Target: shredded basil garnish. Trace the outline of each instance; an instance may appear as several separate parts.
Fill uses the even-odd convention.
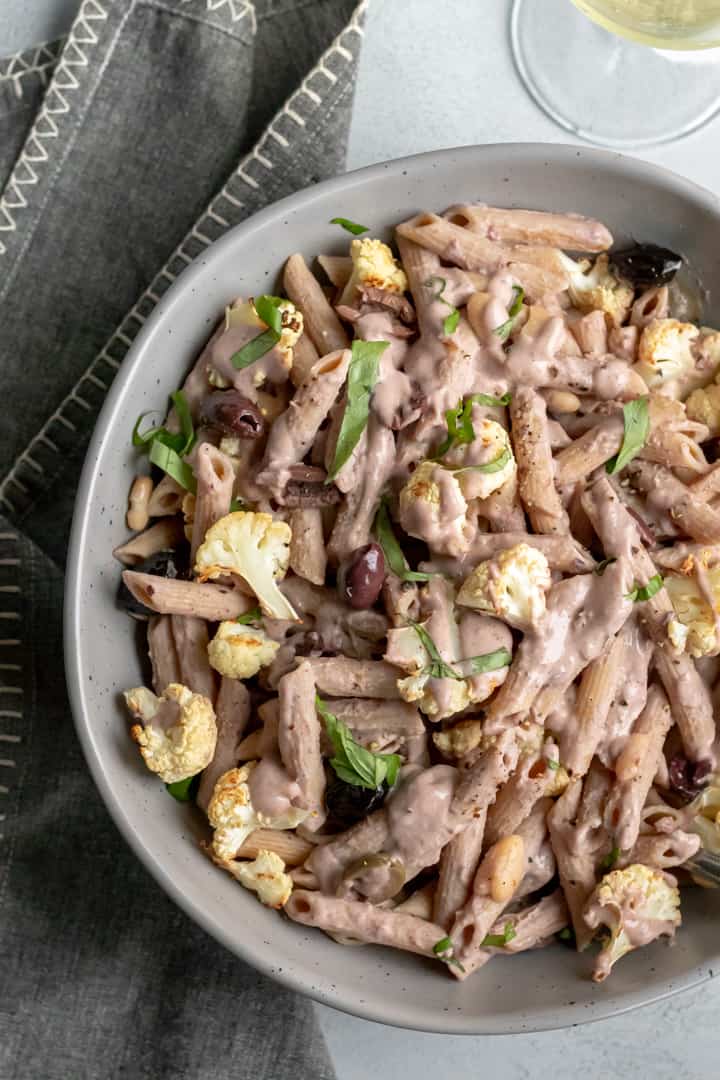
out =
[[[197,792],[199,785],[201,773],[192,776],[176,782],[165,785],[167,791],[173,798],[180,802],[189,802],[193,800]]]
[[[245,613],[237,617],[235,621],[239,624],[246,625],[258,622],[262,616],[261,607],[257,606],[256,607]]]
[[[461,972],[465,973],[465,969],[461,962],[456,959],[453,954],[453,944],[450,937],[445,937],[437,942],[433,947],[433,953],[444,963],[457,967]]]
[[[416,623],[411,623],[421,643],[430,657],[430,664],[421,672],[432,678],[449,678],[457,680],[461,680],[465,677],[443,660],[431,636],[424,627]]]
[[[281,298],[269,295],[262,295],[254,300],[255,311],[261,320],[266,323],[267,329],[252,339],[231,357],[231,362],[237,370],[242,370],[253,363],[268,352],[280,341],[282,330],[282,314],[279,306],[283,303]]]
[[[610,870],[617,862],[621,853],[619,847],[613,846],[609,853],[604,857],[600,864],[600,868],[604,870]]]
[[[649,398],[645,396],[626,403],[623,407],[624,432],[622,445],[618,454],[613,456],[606,464],[606,470],[610,475],[614,475],[621,471],[640,451],[646,443],[650,431]]]
[[[479,393],[469,396],[465,401],[461,398],[455,408],[446,411],[445,415],[448,434],[438,450],[435,459],[439,459],[445,456],[450,449],[457,445],[467,445],[475,439],[475,433],[472,421],[472,409],[475,404],[493,407],[508,405],[511,399],[511,394],[507,393],[499,397]]]
[[[453,310],[447,315],[443,321],[443,331],[446,336],[451,336],[457,329],[460,317],[459,309],[453,308]]]
[[[370,399],[378,377],[380,357],[390,344],[386,341],[368,341],[354,340],[352,346],[352,353],[347,378],[347,401],[335,449],[334,460],[325,482],[332,483],[355,449],[367,425],[369,416]]]
[[[645,586],[641,586],[636,583],[630,593],[625,594],[625,598],[634,602],[643,602],[648,600],[654,596],[664,585],[664,580],[661,574],[658,573],[649,579]]]
[[[447,280],[441,276],[435,275],[428,279],[424,284],[429,289],[434,290],[432,294],[433,299],[439,301],[450,309],[448,314],[443,321],[443,333],[447,336],[451,336],[456,330],[459,324],[460,312],[445,298],[444,293],[447,286]]]
[[[469,472],[479,472],[485,474],[491,474],[502,470],[512,458],[512,454],[507,441],[505,447],[495,459],[489,463],[476,465],[467,466],[454,470],[455,474],[457,475]]]
[[[524,298],[524,291],[522,287],[518,286],[513,286],[513,295],[510,307],[508,309],[508,319],[499,326],[494,329],[493,333],[499,337],[502,342],[506,341],[513,329],[517,317],[521,311]]]
[[[192,418],[187,400],[183,391],[179,390],[171,393],[170,398],[176,411],[181,428],[180,432],[170,432],[166,427],[161,425],[152,427],[143,432],[140,431],[140,425],[146,416],[151,415],[152,411],[141,413],[137,420],[132,431],[132,445],[141,450],[149,450],[152,443],[158,440],[182,456],[190,452],[195,442],[195,436]]]
[[[503,647],[494,651],[480,655],[459,662],[462,666],[469,665],[469,677],[473,675],[481,674],[497,670],[510,664],[512,656],[509,650]]]
[[[505,926],[502,934],[489,934],[485,936],[481,943],[482,947],[504,947],[517,936],[515,928],[511,922],[507,922]]]
[[[330,219],[330,223],[339,225],[348,232],[356,236],[360,235],[368,231],[368,227],[361,225],[343,217],[337,217]]]
[[[242,499],[237,498],[233,498],[231,501],[229,511],[231,513],[242,511],[245,509],[245,504]]]
[[[617,560],[613,557],[604,559],[596,564],[593,571],[597,576],[602,576],[605,570],[608,566]]]
[[[191,467],[184,462],[177,452],[156,438],[150,446],[149,457],[150,462],[155,465],[169,475],[182,487],[194,494],[197,487],[196,480]]]
[[[558,771],[560,767],[559,762],[553,759],[549,758],[545,760],[547,765],[552,771]]]
[[[373,532],[383,551],[386,563],[394,574],[403,581],[427,581],[437,575],[410,570],[393,530],[386,501],[382,499],[373,526]]]
[[[335,756],[330,759],[330,764],[338,777],[345,782],[353,786],[376,790],[384,783],[391,788],[396,781],[401,762],[400,756],[396,754],[376,754],[357,743],[353,738],[348,727],[331,712],[324,701],[316,694],[316,709],[324,721],[327,732],[335,750]]]

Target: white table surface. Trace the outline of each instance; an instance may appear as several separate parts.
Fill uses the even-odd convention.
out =
[[[540,112],[518,82],[509,50],[507,29],[510,0],[374,0],[368,19],[351,134],[348,166],[354,168],[392,157],[461,144],[512,141],[574,141]],[[372,1077],[408,1076],[415,1080],[482,1078],[489,1080],[579,1080],[612,1080],[619,1076],[648,1080],[702,1080],[720,1075],[720,980],[698,991],[691,991],[622,1017],[566,1031],[492,1038],[425,1035],[369,1023],[318,1005],[317,1010],[340,1080],[367,1080]],[[79,0],[0,0],[0,57],[65,32]],[[639,155],[682,173],[714,191],[720,189],[720,119],[693,136]]]

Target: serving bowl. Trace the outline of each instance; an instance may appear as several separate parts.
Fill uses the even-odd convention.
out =
[[[309,259],[319,252],[345,253],[348,237],[328,221],[339,214],[369,226],[376,235],[389,235],[389,226],[422,209],[474,201],[555,211],[573,210],[605,221],[618,241],[650,240],[685,254],[704,292],[706,322],[720,317],[720,263],[716,254],[720,223],[720,203],[712,194],[660,168],[613,153],[555,145],[503,144],[434,152],[373,166],[317,185],[267,208],[220,239],[189,267],[159,303],[125,359],[100,416],[80,481],[68,561],[65,626],[67,680],[77,729],[94,780],[121,833],[162,887],[192,918],[237,955],[279,981],[318,1000],[365,1018],[427,1031],[480,1034],[542,1030],[607,1017],[703,982],[720,966],[720,922],[715,896],[703,889],[683,890],[684,923],[672,948],[660,942],[624,958],[605,985],[590,982],[590,960],[560,945],[494,961],[460,985],[438,963],[386,949],[344,947],[263,907],[201,852],[198,841],[207,835],[199,812],[168,797],[163,785],[143,767],[127,732],[128,722],[119,691],[142,680],[143,670],[133,622],[113,603],[119,572],[110,552],[127,535],[124,523],[127,494],[137,464],[128,436],[141,411],[165,408],[168,392],[178,386],[224,308],[234,297],[271,291],[287,255],[298,250]]]

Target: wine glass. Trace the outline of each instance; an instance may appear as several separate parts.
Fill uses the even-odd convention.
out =
[[[720,110],[720,0],[512,0],[511,35],[514,60],[524,84],[536,103],[559,125],[588,141],[618,148],[640,148],[674,140],[701,127]]]

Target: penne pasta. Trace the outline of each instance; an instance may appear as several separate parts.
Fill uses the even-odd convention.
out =
[[[195,501],[191,545],[191,562],[194,563],[196,551],[204,539],[207,531],[214,523],[229,512],[232,498],[235,476],[233,465],[228,456],[210,443],[202,443],[197,450],[195,470],[197,481],[197,491]]]
[[[174,579],[129,570],[123,572],[123,580],[133,596],[149,610],[161,614],[184,616],[193,616],[211,621],[234,619],[256,607],[255,599],[229,586]]]
[[[473,819],[466,828],[451,840],[444,849],[440,860],[439,875],[432,908],[432,917],[434,922],[449,930],[458,912],[465,904],[481,857],[486,818],[486,812],[481,812],[479,816]]]
[[[184,537],[184,530],[179,518],[170,517],[162,518],[144,531],[113,550],[113,556],[128,567],[136,566],[153,555],[159,552],[177,547]]]
[[[514,394],[510,407],[511,428],[513,444],[518,467],[518,480],[520,496],[535,532],[541,534],[564,534],[568,532],[568,519],[555,486],[553,461],[549,437],[545,402],[535,390],[522,388]]]
[[[455,224],[485,235],[491,234],[500,243],[536,245],[563,248],[580,252],[601,252],[612,246],[613,239],[611,234],[603,224],[595,220],[572,214],[558,214],[529,210],[507,209],[465,204],[451,207],[443,216]]]
[[[286,262],[283,277],[283,282],[286,293],[303,314],[305,331],[321,357],[330,353],[347,348],[349,343],[347,335],[317,280],[307,266],[301,254],[293,254]]]
[[[289,555],[290,566],[294,573],[314,584],[321,586],[325,584],[327,560],[323,530],[322,514],[320,507],[308,507],[300,509],[293,510],[290,516],[290,524],[292,536]]]

